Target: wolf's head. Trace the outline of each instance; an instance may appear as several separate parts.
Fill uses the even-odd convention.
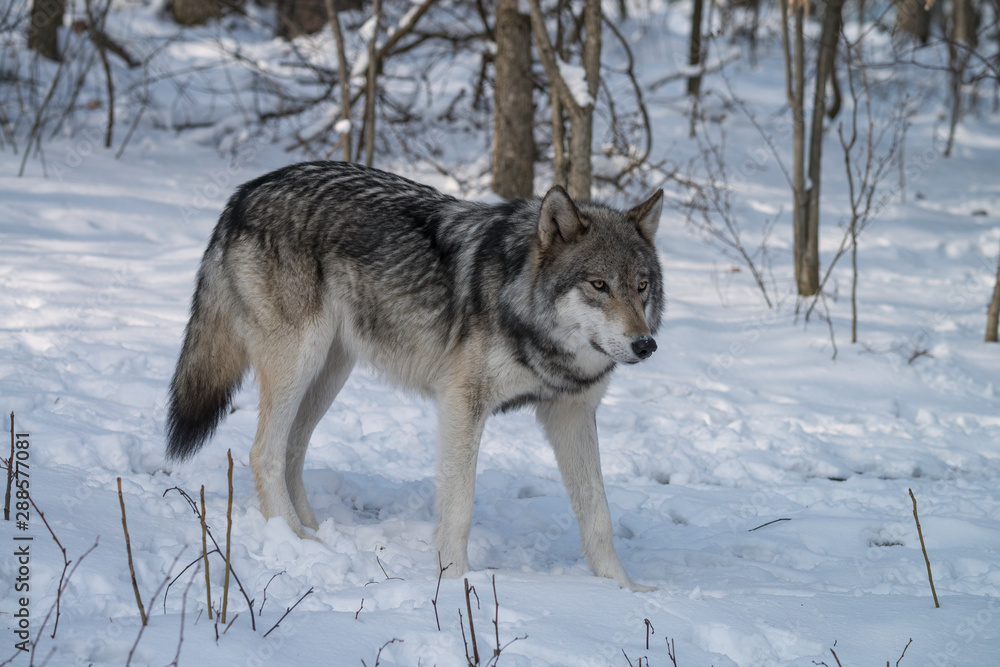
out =
[[[563,188],[555,186],[547,194],[541,203],[537,239],[539,276],[554,300],[556,323],[555,335],[561,345],[573,351],[582,362],[589,358],[597,365],[608,360],[632,364],[648,358],[658,348],[652,336],[659,324],[663,307],[662,272],[654,246],[654,237],[662,210],[663,191],[659,190],[648,200],[624,213],[597,203],[574,203]]]

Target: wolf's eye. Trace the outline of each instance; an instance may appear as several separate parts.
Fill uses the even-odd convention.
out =
[[[607,291],[607,285],[605,281],[601,280],[594,280],[589,282],[596,290],[602,292]]]
[[[639,282],[638,286],[638,290],[639,292],[643,292],[647,289],[648,285],[648,281],[644,280]]]

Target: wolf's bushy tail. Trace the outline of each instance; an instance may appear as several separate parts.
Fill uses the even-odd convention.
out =
[[[219,293],[224,289],[222,278],[209,258],[210,248],[199,272],[198,282],[193,301],[190,321],[187,326],[181,354],[170,386],[167,422],[167,453],[170,458],[183,459],[193,455],[213,433],[229,407],[234,393],[240,386],[248,365],[246,347],[237,335],[227,302],[232,302]]]

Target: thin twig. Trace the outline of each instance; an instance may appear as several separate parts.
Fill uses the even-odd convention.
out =
[[[72,568],[69,567],[72,561],[68,560],[67,553],[42,512],[29,494],[28,501],[38,514],[53,540],[62,553],[64,565],[56,591],[56,602],[48,611],[38,631],[38,637],[42,634],[54,609],[56,613],[56,617],[51,638],[55,639],[61,612],[61,594],[70,578],[84,558],[97,548],[98,540],[85,552],[78,558]],[[32,649],[32,657],[37,644],[37,639]]]
[[[209,620],[213,620],[213,614],[211,606],[211,589],[207,542],[206,506],[205,500],[204,485],[201,485],[200,493],[201,507],[201,515],[200,520],[202,531],[202,540],[206,589],[206,596],[208,608],[208,616]]]
[[[108,97],[107,127],[105,137],[105,148],[111,148],[113,140],[114,114],[115,101],[114,88],[114,82],[111,67],[107,55],[107,43],[96,35],[101,31],[111,4],[111,0],[107,4],[100,16],[100,21],[102,25],[98,26],[98,20],[93,12],[90,0],[85,0],[85,7],[88,18],[88,33],[98,52],[106,77],[106,86]]]
[[[255,617],[252,612],[253,606],[255,599],[250,598],[236,571],[230,568],[231,574],[246,602],[248,607],[251,611],[250,615],[252,630],[256,631]],[[172,491],[178,492],[188,503],[196,517],[200,519],[201,515],[196,502],[185,490],[179,487],[171,487],[164,491],[163,496]],[[207,528],[207,535],[216,548],[208,553],[217,553],[222,557],[222,549],[213,534],[210,528]]]
[[[117,485],[122,517],[122,522],[125,539],[129,567],[132,585],[143,627],[147,624],[147,616],[141,598],[135,574],[129,534],[127,526],[125,506],[122,492],[121,481],[121,477],[117,477]]]
[[[387,573],[378,556],[376,556],[377,563],[382,571],[386,581],[391,580],[397,580],[404,581],[404,579],[400,577],[390,577]],[[373,582],[368,582],[371,583]]]
[[[273,575],[269,580],[265,586],[263,590],[263,597],[261,606],[258,612],[258,616],[260,616],[266,603],[267,597],[267,589],[272,581],[278,576],[285,574],[287,572],[284,570],[280,572]]]
[[[202,562],[203,556],[199,555],[182,569],[167,585],[165,591],[162,605],[163,607],[163,613],[166,614],[166,601],[171,588],[190,568],[200,564]],[[210,554],[217,553],[221,556],[221,552],[217,549],[214,549],[208,552]]]
[[[54,95],[64,69],[64,65],[69,58],[64,57],[58,64],[47,94],[37,112],[36,117],[27,138],[25,146],[25,150],[18,174],[18,178],[23,176],[27,161],[31,153],[32,144],[35,143],[40,147],[40,141],[41,127],[44,121],[44,115],[47,108]]]
[[[475,667],[475,665],[472,661],[472,657],[468,655],[468,643],[465,635],[464,626],[464,620],[462,614],[461,607],[458,610],[460,621],[460,628],[463,640],[463,644],[467,662],[471,667]]]
[[[901,654],[899,659],[896,662],[896,667],[899,667],[899,665],[905,655],[905,653],[908,648],[913,641],[911,637],[908,642],[904,648]]]
[[[227,450],[228,462],[228,495],[227,518],[226,548],[225,555],[225,569],[224,586],[221,616],[221,623],[226,624],[229,583],[231,567],[231,541],[232,519],[233,487],[233,461],[231,449]]]
[[[624,73],[628,76],[634,91],[637,107],[642,121],[642,125],[645,142],[641,155],[637,157],[629,157],[629,165],[620,172],[616,179],[618,181],[647,161],[651,152],[653,135],[652,126],[643,96],[643,90],[637,79],[635,72],[635,59],[630,45],[612,21],[604,16],[604,23],[611,31],[618,41],[625,54],[627,64]],[[612,94],[608,91],[609,105],[612,101]]]
[[[379,667],[381,654],[384,649],[391,644],[398,642],[402,643],[403,639],[393,638],[382,645],[378,650],[374,667]],[[362,658],[361,662],[364,667],[368,667],[365,662]]]
[[[155,600],[164,586],[170,578],[170,574],[186,548],[185,546],[174,558],[167,572],[167,576],[162,580],[157,588],[152,595],[151,599]],[[146,627],[146,624],[142,624],[134,642],[129,652],[125,667],[129,666]]]
[[[63,591],[77,568],[87,556],[95,550],[98,546],[98,539],[95,540],[94,544],[78,558],[68,572],[64,570],[64,576],[60,580],[60,587],[57,591],[57,603],[52,605],[46,615],[38,631],[38,636],[40,637],[46,626],[53,610],[56,609],[57,615],[56,621],[51,638],[54,638],[59,618],[59,613],[57,607]],[[34,665],[34,652],[38,644],[38,638],[32,645],[32,655],[30,663]],[[50,653],[55,651],[55,646]]]
[[[290,607],[286,608],[286,612],[282,615],[272,628],[263,635],[265,638],[280,625],[280,624],[302,600],[309,595],[312,594],[314,589],[311,587],[306,593],[301,596],[297,602]]]
[[[435,595],[431,602],[434,610],[438,631],[441,631],[441,627],[438,613],[437,604],[443,574],[445,570],[453,565],[453,563],[449,563],[448,565],[442,565],[441,555],[438,551],[439,569],[439,573]]]
[[[184,628],[184,624],[186,612],[186,603],[188,594],[197,574],[197,569],[190,579],[184,591],[182,598],[182,604],[179,631],[179,638],[176,653],[173,661],[167,667],[178,667],[181,650],[183,644]]]
[[[431,7],[435,4],[436,0],[424,0],[415,10],[406,14],[406,21],[395,27],[383,45],[379,47],[376,56],[377,61],[380,65],[391,54],[392,50],[400,40],[413,30],[418,22]]]
[[[790,173],[785,165],[780,152],[777,147],[772,136],[766,132],[757,119],[755,114],[750,110],[745,101],[736,95],[731,83],[724,69],[720,69],[720,73],[729,93],[729,99],[739,107],[745,116],[751,123],[767,145],[771,154],[775,159],[784,176],[786,181],[791,188],[793,184],[793,180]]]
[[[10,521],[10,512],[11,492],[13,480],[13,475],[15,455],[15,441],[14,412],[10,412],[10,421],[11,425],[10,429],[11,439],[10,457],[7,462],[7,479],[4,506],[4,521]]]
[[[913,493],[912,489],[908,489],[913,505],[913,513],[925,562],[929,581],[936,609],[940,607],[933,580],[930,562],[925,545],[919,520],[917,510],[917,502]]]
[[[715,244],[725,256],[746,266],[754,279],[769,308],[774,308],[765,280],[765,272],[770,272],[767,243],[772,223],[764,222],[759,247],[751,252],[745,244],[739,221],[732,208],[733,189],[730,185],[725,156],[726,148],[726,131],[720,128],[718,141],[709,141],[706,127],[704,139],[701,133],[696,133],[695,137],[700,154],[691,160],[692,168],[699,159],[705,172],[706,180],[705,186],[686,180],[675,178],[678,182],[694,191],[692,199],[683,205],[689,223],[697,229],[709,243]],[[722,223],[717,223],[712,216],[713,212],[717,214]]]
[[[752,532],[764,527],[778,522],[785,521],[790,521],[790,518],[779,518],[774,520],[767,522],[756,527],[748,530],[748,532]]]
[[[493,623],[495,627],[496,648],[494,652],[494,660],[499,657],[501,650],[499,635],[499,628],[498,624],[499,616],[499,605],[496,587],[495,574],[493,574],[491,578],[495,602],[495,613]]]
[[[473,616],[471,606],[471,601],[470,592],[474,592],[474,587],[469,586],[468,578],[464,579],[465,596],[467,605],[468,617],[470,628],[470,633],[473,650],[474,665],[479,665],[480,662],[476,636],[475,633]],[[477,596],[477,603],[478,601],[478,594]]]
[[[820,317],[827,322],[830,339],[833,349],[832,360],[836,360],[839,352],[836,342],[835,331],[833,325],[832,316],[830,312],[825,293],[821,291],[819,293],[821,298],[820,300],[824,308],[824,314]]]
[[[667,637],[665,637],[665,641],[667,645],[668,656],[672,663],[673,667],[677,667],[677,660],[676,655],[675,640]]]
[[[223,630],[223,635],[225,635],[238,618],[240,614],[236,613],[226,626],[224,632]],[[252,611],[251,614],[252,616]]]
[[[853,100],[851,119],[850,140],[846,139],[842,123],[838,128],[838,135],[843,154],[848,186],[848,199],[851,210],[851,217],[836,253],[829,262],[819,286],[805,314],[806,322],[810,318],[834,268],[842,256],[850,250],[852,257],[852,286],[851,295],[852,317],[852,343],[856,342],[857,322],[857,259],[858,239],[877,215],[885,198],[876,204],[874,198],[893,161],[897,158],[905,139],[905,110],[897,111],[879,129],[873,116],[867,68],[859,41],[852,42],[843,34],[848,53],[846,70],[849,89]],[[867,130],[864,149],[858,158],[853,158],[853,149],[858,137],[858,112],[863,100]],[[877,156],[876,149],[880,147],[891,129],[892,134],[884,154]],[[861,78],[861,90],[855,85],[855,70]],[[857,65],[852,65],[852,51],[856,55]]]

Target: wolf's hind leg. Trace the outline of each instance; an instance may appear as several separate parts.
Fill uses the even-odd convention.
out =
[[[603,391],[603,387],[598,391],[591,392],[597,396],[575,396],[538,403],[536,414],[551,444],[579,526],[582,549],[588,563],[595,575],[617,580],[622,587],[638,591],[652,590],[632,583],[616,553],[613,542],[613,528],[601,471],[596,422],[596,406]]]
[[[318,528],[318,523],[308,500],[302,477],[304,460],[312,432],[327,411],[348,378],[354,366],[354,358],[335,340],[328,353],[325,362],[303,397],[289,435],[285,471],[285,478],[290,498],[299,519],[304,526],[314,529]]]
[[[289,455],[288,448],[293,425],[302,403],[330,346],[330,339],[321,340],[306,331],[281,332],[285,344],[265,346],[253,351],[253,361],[259,385],[260,401],[257,433],[250,453],[250,461],[263,515],[267,518],[278,516],[284,517],[290,527],[302,537],[307,537],[291,499],[287,485],[286,466]]]

